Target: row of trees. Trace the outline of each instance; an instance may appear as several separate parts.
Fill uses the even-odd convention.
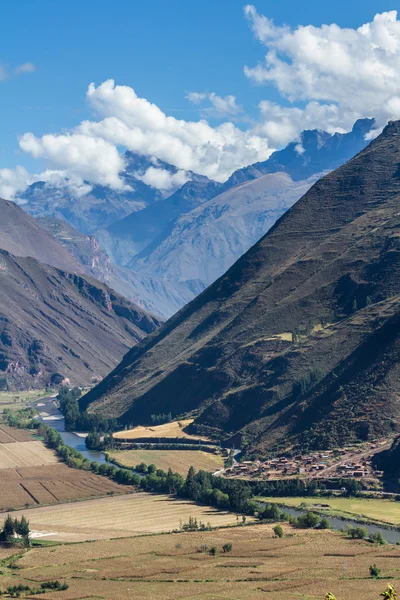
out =
[[[57,398],[59,401],[60,409],[65,418],[65,426],[67,430],[84,431],[106,433],[114,431],[117,427],[117,421],[114,419],[109,419],[86,413],[80,411],[79,404],[79,399],[82,394],[81,389],[77,387],[71,388],[64,386],[60,388]]]

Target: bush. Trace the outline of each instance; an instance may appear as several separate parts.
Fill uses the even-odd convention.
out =
[[[375,533],[370,535],[368,539],[369,539],[370,542],[382,545],[384,545],[386,542],[383,537],[381,532],[379,531]]]
[[[319,526],[320,529],[330,529],[330,524],[329,520],[325,517],[321,519]]]
[[[224,553],[228,553],[232,551],[232,545],[231,543],[227,543],[222,546],[222,549]]]
[[[376,566],[378,565],[374,564],[369,567],[370,576],[373,578],[379,578],[379,577],[381,573],[381,569]]]
[[[211,548],[209,552],[210,555],[215,556],[217,555],[218,551],[216,546],[215,546],[211,547]]]
[[[364,539],[367,537],[368,533],[366,528],[358,526],[360,527],[350,528],[347,530],[347,534],[350,538],[355,539]]]
[[[283,529],[282,528],[279,524],[275,526],[273,530],[275,534],[278,538],[282,538],[284,535]]]
[[[297,528],[307,529],[316,528],[320,521],[320,518],[318,514],[311,512],[307,512],[307,513],[298,517],[296,522],[295,525]]]

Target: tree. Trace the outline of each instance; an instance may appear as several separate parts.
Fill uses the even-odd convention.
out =
[[[377,566],[375,563],[369,567],[370,576],[373,578],[379,578],[379,577],[381,573],[381,569],[377,567]]]
[[[319,524],[320,518],[318,514],[311,512],[307,512],[307,513],[298,517],[296,525],[299,528],[303,528],[305,529],[310,528],[314,528]]]
[[[30,533],[29,522],[25,517],[26,516],[22,515],[21,520],[16,519],[14,523],[14,528],[15,532],[23,537],[24,536],[29,536]]]
[[[330,529],[330,524],[329,520],[325,517],[323,518],[322,518],[319,525],[320,529]]]
[[[154,464],[150,464],[149,466],[148,464],[147,470],[149,474],[155,473],[156,471],[157,470],[155,465]]]
[[[279,524],[275,526],[273,530],[275,534],[278,538],[282,538],[284,535],[283,529],[282,528]]]
[[[211,554],[209,555],[216,556],[218,552],[218,550],[216,546],[214,546],[212,547],[211,548],[209,552]]]
[[[98,432],[94,431],[89,433],[88,434],[85,439],[85,444],[88,449],[97,449],[101,447],[101,440],[100,435]]]
[[[196,484],[195,479],[196,472],[193,466],[190,466],[190,467],[187,474],[185,486],[186,490],[186,493],[189,498],[193,498],[195,493]]]
[[[384,545],[386,542],[383,537],[382,533],[379,531],[369,536],[369,540],[373,543]]]
[[[232,551],[232,545],[231,543],[227,543],[222,546],[222,549],[224,553],[228,553]]]
[[[15,523],[11,516],[9,514],[4,521],[3,529],[2,532],[1,537],[4,541],[9,542],[13,540],[15,529]]]

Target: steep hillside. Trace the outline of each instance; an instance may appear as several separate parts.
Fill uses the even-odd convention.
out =
[[[67,249],[70,254],[75,257],[80,264],[79,269],[89,275],[101,281],[145,310],[165,320],[168,316],[175,313],[180,307],[188,302],[192,297],[183,285],[168,282],[146,276],[140,276],[132,270],[113,264],[107,254],[101,249],[97,240],[93,235],[84,235],[65,221],[48,217],[42,217],[35,220],[40,226]]]
[[[36,221],[13,202],[4,200],[0,198],[0,249],[6,250],[11,253],[17,256],[30,256],[42,262],[73,272],[82,273],[83,269],[79,262],[51,236],[41,229]]]
[[[128,266],[143,277],[145,275],[161,281],[178,282],[186,286],[191,293],[190,299],[205,289],[208,285],[219,277],[267,231],[285,211],[307,191],[316,180],[312,178],[299,182],[293,182],[288,174],[281,172],[262,176],[231,188],[177,219],[172,224],[155,242],[135,257]]]
[[[82,407],[90,411],[119,417],[127,422],[149,422],[151,414],[170,411],[175,415],[192,413],[196,417],[195,426],[240,440],[247,450],[264,452],[271,448],[301,443],[303,447],[320,447],[400,431],[400,211],[400,122],[391,122],[377,139],[347,164],[318,181],[276,224],[272,229],[219,279],[156,332],[126,355],[120,365],[100,384],[82,399]]]
[[[0,386],[21,389],[61,383],[65,378],[74,384],[88,384],[108,373],[119,361],[125,352],[158,326],[159,322],[103,284],[80,274],[72,274],[43,264],[32,258],[16,257],[0,249]]]

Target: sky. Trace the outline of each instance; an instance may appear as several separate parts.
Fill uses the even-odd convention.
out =
[[[96,183],[123,190],[123,150],[128,149],[154,157],[154,169],[141,175],[145,181],[161,189],[185,181],[191,170],[223,182],[238,167],[266,159],[274,149],[284,146],[306,128],[321,128],[331,131],[348,131],[356,118],[374,116],[377,120],[377,132],[389,118],[400,118],[400,24],[393,4],[379,0],[337,0],[333,4],[314,0],[301,3],[293,0],[255,0],[250,4],[236,0],[145,0],[88,0],[82,1],[6,0],[2,6],[2,37],[0,43],[0,111],[2,126],[0,144],[0,195],[16,199],[32,181],[43,179],[55,185],[68,185],[78,194],[86,193]],[[157,160],[165,160],[176,166],[175,182],[157,166]]]

